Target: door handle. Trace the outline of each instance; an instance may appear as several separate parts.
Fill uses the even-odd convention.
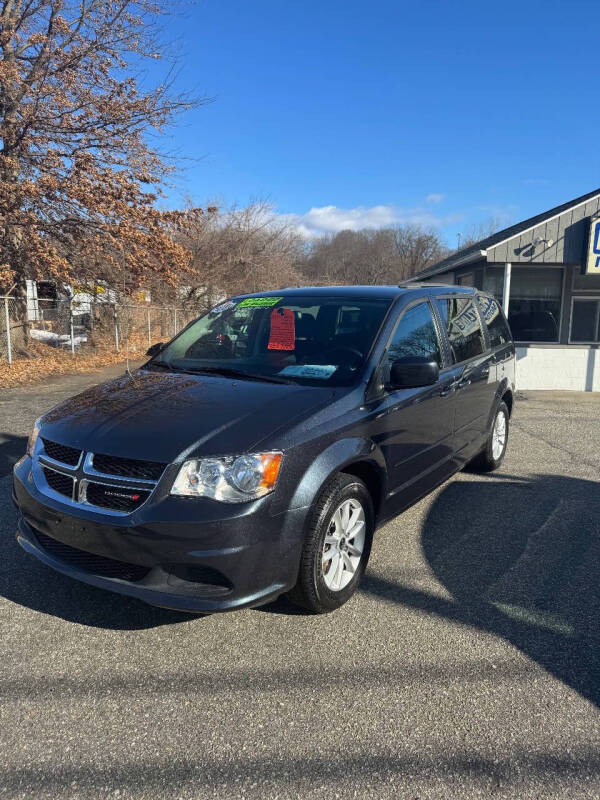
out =
[[[455,389],[457,384],[455,383],[457,382],[453,382],[449,384],[447,384],[441,388],[439,393],[441,397],[443,397],[447,396],[452,393]]]

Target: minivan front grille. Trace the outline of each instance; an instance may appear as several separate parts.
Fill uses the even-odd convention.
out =
[[[93,468],[98,472],[119,476],[154,481],[158,481],[166,466],[165,463],[120,457],[96,453],[93,457]]]
[[[79,462],[82,450],[54,442],[45,438],[42,438],[45,453],[50,458],[56,461],[75,467]]]
[[[66,563],[76,569],[104,577],[115,578],[131,582],[141,581],[150,571],[150,567],[123,562],[115,559],[97,555],[69,546],[35,530],[35,534],[41,547],[49,554]]]
[[[130,514],[142,505],[150,496],[167,466],[166,463],[87,452],[43,438],[43,447],[34,459],[34,472],[38,477],[38,487],[41,491],[57,493],[68,499],[73,505],[92,506],[119,514]]]
[[[72,500],[74,479],[68,475],[54,470],[47,467],[43,467],[43,473],[47,483],[54,491]]]
[[[144,503],[149,496],[150,492],[146,490],[137,489],[121,486],[116,486],[93,482],[86,482],[85,494],[87,503],[96,506],[122,512],[129,513],[133,511]]]

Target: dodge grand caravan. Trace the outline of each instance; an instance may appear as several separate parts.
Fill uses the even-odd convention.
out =
[[[417,501],[470,461],[489,471],[499,467],[505,454],[515,390],[515,348],[502,310],[495,298],[469,288],[412,284],[405,287],[341,287],[288,289],[231,298],[192,323],[170,342],[153,345],[143,368],[91,389],[51,409],[36,422],[26,453],[14,468],[14,499],[20,511],[17,538],[22,548],[51,567],[81,581],[168,608],[203,613],[263,604],[284,593],[311,612],[327,612],[340,606],[355,592],[367,564],[375,529]]]

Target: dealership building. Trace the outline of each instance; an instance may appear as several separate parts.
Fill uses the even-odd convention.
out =
[[[512,226],[465,248],[420,272],[414,279],[471,286],[490,292],[501,302],[509,321],[517,349],[517,389],[554,389],[600,391],[600,189],[595,191]]]

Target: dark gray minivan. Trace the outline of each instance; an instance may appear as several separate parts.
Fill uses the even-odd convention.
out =
[[[515,349],[503,311],[495,298],[468,287],[412,284],[407,286],[298,288],[235,297],[222,303],[187,327],[169,343],[154,345],[143,368],[91,389],[51,409],[36,422],[26,453],[14,468],[14,499],[20,511],[17,539],[24,549],[53,568],[85,582],[169,608],[204,613],[264,604],[283,593],[313,613],[333,610],[348,600],[358,586],[367,563],[376,528],[417,501],[470,461],[486,471],[499,467],[505,454],[515,391]]]

